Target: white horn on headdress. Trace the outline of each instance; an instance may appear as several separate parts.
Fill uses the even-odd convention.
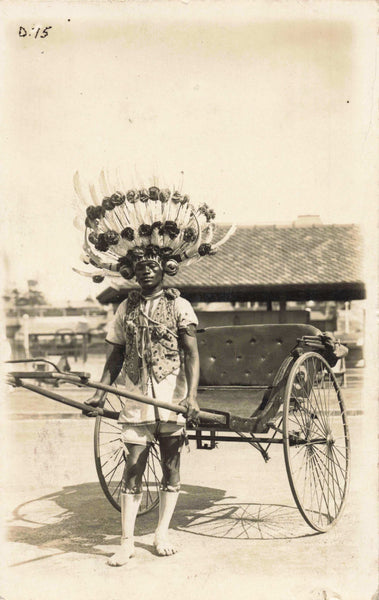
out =
[[[213,247],[211,248],[216,249],[225,243],[235,232],[237,228],[237,224],[233,224],[223,238],[216,243],[211,246]]]
[[[116,272],[109,272],[104,269],[100,269],[92,270],[91,272],[80,269],[73,267],[72,266],[72,270],[77,273],[81,275],[81,276],[90,277],[92,278],[96,276],[103,277],[114,277],[119,278],[121,277],[120,273]]]

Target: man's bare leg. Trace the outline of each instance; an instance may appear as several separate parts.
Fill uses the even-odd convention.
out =
[[[134,556],[135,551],[134,544],[134,530],[136,518],[142,497],[142,493],[137,494],[121,493],[121,515],[122,531],[120,547],[112,557],[108,561],[109,566],[123,566],[130,558]]]
[[[126,493],[121,493],[121,524],[122,530],[120,547],[112,557],[108,561],[109,566],[121,566],[127,563],[130,558],[134,556],[135,551],[134,544],[134,535],[135,523],[142,497],[141,486],[143,472],[144,472],[149,451],[148,447],[128,444],[128,454],[125,469],[123,486]]]
[[[182,440],[180,436],[175,437],[162,437],[160,440],[160,447],[163,473],[162,490],[160,491],[159,514],[159,520],[155,535],[154,543],[157,553],[162,556],[166,556],[174,554],[178,551],[169,539],[169,525],[176,506],[179,494],[180,484],[180,452],[182,445]]]
[[[168,532],[171,519],[176,506],[177,500],[180,493],[176,491],[160,491],[159,516],[159,522],[155,534],[154,545],[158,554],[162,556],[166,556],[171,555],[177,552],[177,550],[174,545],[170,542]]]

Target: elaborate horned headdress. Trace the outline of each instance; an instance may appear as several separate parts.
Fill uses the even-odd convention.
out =
[[[215,228],[215,213],[206,203],[196,208],[191,204],[188,196],[174,190],[164,189],[154,186],[148,188],[119,190],[122,185],[112,186],[106,179],[102,171],[99,180],[100,196],[94,185],[90,185],[88,198],[83,192],[77,172],[74,177],[74,185],[78,200],[79,215],[75,223],[80,228],[84,229],[83,262],[96,267],[96,271],[87,272],[74,269],[77,273],[92,277],[95,282],[100,282],[106,276],[133,278],[136,263],[143,260],[152,260],[157,261],[167,275],[175,275],[180,265],[187,265],[207,255],[212,255],[235,232],[235,226],[231,227],[226,235],[215,244],[211,244]]]

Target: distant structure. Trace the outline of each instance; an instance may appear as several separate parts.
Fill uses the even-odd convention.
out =
[[[316,225],[322,225],[322,223],[321,219],[319,215],[299,215],[295,221],[291,224],[295,227],[302,227]]]
[[[13,358],[23,358],[27,356],[64,355],[77,357],[81,354],[86,357],[90,344],[94,345],[98,339],[102,339],[105,335],[105,328],[110,310],[91,299],[75,305],[68,302],[64,305],[55,305],[27,302],[28,297],[19,295],[16,289],[3,293],[3,300],[6,336],[12,351]]]

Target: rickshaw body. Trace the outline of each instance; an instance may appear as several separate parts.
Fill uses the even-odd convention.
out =
[[[231,443],[236,442],[249,443],[267,461],[271,444],[282,444],[284,452],[285,466],[292,494],[303,518],[316,531],[325,532],[341,518],[347,495],[350,469],[350,443],[344,403],[321,332],[310,325],[298,324],[277,325],[250,325],[207,328],[198,332],[198,341],[201,369],[198,401],[202,410],[199,422],[188,426],[188,438],[195,441],[198,449],[214,449],[217,442]],[[100,484],[107,498],[116,509],[120,510],[121,485],[125,462],[125,449],[121,441],[121,428],[116,419],[127,397],[120,387],[108,387],[104,410],[96,418],[94,441],[95,462]],[[161,474],[159,456],[156,446],[152,444],[144,480],[144,495],[140,515],[152,510],[158,505]],[[18,383],[45,395],[47,391],[25,384],[23,377],[18,377]],[[86,378],[81,376],[81,385],[98,386]],[[75,382],[75,374],[62,378]],[[53,400],[57,394],[47,392]],[[77,408],[88,408],[76,402]]]
[[[322,532],[334,525],[342,514],[348,487],[350,467],[350,447],[345,408],[340,387],[329,363],[324,357],[325,349],[320,341],[321,331],[309,325],[297,324],[255,325],[212,327],[197,332],[201,368],[198,401],[202,410],[207,412],[210,418],[201,418],[197,425],[188,425],[188,440],[195,440],[197,449],[214,449],[218,442],[233,443],[239,442],[248,443],[262,454],[263,459],[267,461],[271,444],[282,444],[289,484],[296,503],[304,519],[313,529]],[[112,437],[113,428],[108,428],[110,421],[98,416],[95,431],[95,457],[100,481],[109,500],[119,509],[120,484],[123,470],[121,450],[115,453],[115,460],[104,474],[102,442],[108,450],[113,442],[106,444],[106,435]],[[159,457],[154,446],[151,452],[145,480],[145,496],[141,511],[146,512],[157,506],[159,482]],[[113,396],[107,400],[109,410],[119,410],[123,399]],[[215,422],[212,415],[224,418]]]

